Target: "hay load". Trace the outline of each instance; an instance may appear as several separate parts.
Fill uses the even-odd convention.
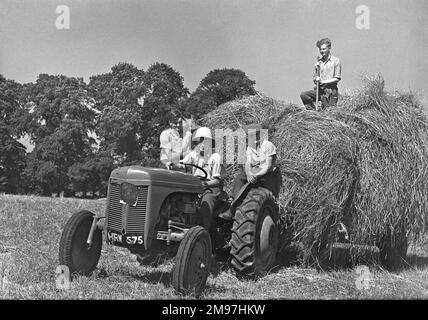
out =
[[[340,223],[345,221],[351,205],[350,200],[353,194],[358,171],[356,160],[358,142],[353,135],[352,130],[345,124],[325,115],[312,111],[305,111],[290,116],[284,120],[272,138],[273,143],[277,146],[277,161],[283,176],[283,187],[278,200],[284,209],[282,216],[282,223],[293,231],[293,240],[299,242],[303,250],[303,257],[306,261],[313,255],[321,251],[327,245],[335,241],[336,231]]]
[[[321,113],[303,110],[298,107],[263,97],[250,97],[223,105],[205,117],[205,124],[213,128],[237,127],[233,112],[241,124],[258,121],[271,130],[271,139],[277,147],[278,161],[283,177],[283,184],[279,199],[282,209],[282,225],[292,232],[292,238],[300,244],[305,261],[325,250],[338,240],[337,229],[341,222],[347,226],[350,243],[377,245],[380,249],[383,262],[392,266],[397,263],[396,259],[407,250],[407,239],[416,238],[424,232],[428,207],[428,123],[427,114],[412,94],[390,93],[385,92],[383,79],[379,77],[367,80],[360,92],[341,98],[338,106]]]
[[[417,101],[413,94],[396,93],[392,94],[385,92],[383,79],[378,77],[367,80],[362,90],[356,94],[343,100],[338,107],[328,111],[329,115],[351,127],[358,142],[357,160],[359,176],[353,201],[352,226],[354,242],[375,244],[381,248],[381,260],[387,265],[394,267],[400,263],[400,256],[405,256],[408,240],[417,239],[425,230],[428,208],[428,122],[426,110]]]
[[[210,127],[212,130],[219,129],[230,129],[234,131],[243,125],[255,122],[260,123],[269,130],[270,134],[276,131],[277,127],[280,127],[279,123],[291,114],[300,112],[304,109],[293,104],[290,104],[264,96],[254,95],[256,96],[248,96],[241,99],[225,103],[221,105],[215,110],[205,116],[202,120],[203,125]],[[231,184],[238,171],[238,165],[235,163],[226,165],[227,177],[225,183],[225,187],[226,191],[230,191]],[[234,150],[235,154],[237,154],[237,150]]]
[[[239,124],[242,125],[255,122],[260,123],[264,126],[274,130],[276,128],[276,124],[280,123],[282,119],[286,118],[288,115],[302,111],[304,109],[298,106],[264,96],[260,95],[253,96],[249,96],[236,100],[222,104],[212,112],[206,115],[202,120],[203,123],[213,129],[224,129],[228,128],[235,130],[239,128]]]

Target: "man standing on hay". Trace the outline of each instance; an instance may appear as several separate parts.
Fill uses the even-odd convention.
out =
[[[312,90],[302,92],[300,96],[304,105],[307,110],[318,110],[337,105],[338,95],[338,89],[337,85],[341,78],[341,63],[339,58],[330,54],[331,42],[329,38],[324,38],[316,42],[316,45],[319,49],[321,56],[317,58],[315,65],[315,72],[313,78],[316,87]],[[321,106],[315,106],[316,101],[321,101]],[[318,100],[317,97],[317,90],[318,92]]]

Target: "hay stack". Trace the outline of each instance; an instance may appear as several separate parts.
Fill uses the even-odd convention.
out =
[[[387,94],[384,89],[384,80],[380,77],[367,80],[362,90],[353,96],[345,99],[336,108],[329,110],[326,114],[350,126],[358,140],[358,154],[357,160],[359,175],[355,196],[353,200],[352,229],[352,241],[360,243],[368,243],[381,246],[381,259],[388,265],[395,266],[400,261],[393,261],[394,257],[387,257],[389,247],[405,252],[407,248],[407,240],[416,239],[424,232],[428,210],[428,122],[426,113],[413,94],[405,94],[401,93]],[[382,251],[382,246],[387,246],[386,250]]]
[[[252,96],[247,96],[243,98],[222,104],[212,112],[204,116],[202,120],[203,124],[213,129],[224,129],[229,128],[236,131],[239,127],[238,121],[242,125],[257,122],[270,129],[275,129],[277,123],[291,114],[303,111],[304,107],[299,107],[293,104],[288,104],[282,101],[273,99],[262,95],[256,95]]]
[[[282,216],[282,222],[293,231],[293,239],[299,242],[303,249],[304,259],[308,259],[315,253],[321,251],[325,245],[335,241],[335,233],[339,223],[344,221],[351,205],[349,201],[354,191],[357,172],[356,156],[357,152],[357,142],[351,130],[347,125],[328,116],[311,111],[291,115],[282,122],[272,140],[277,147],[277,161],[283,176],[283,188],[278,200],[284,209]]]
[[[246,97],[220,105],[216,110],[206,115],[202,120],[203,125],[207,126],[213,130],[218,129],[229,129],[236,131],[242,125],[256,122],[262,124],[265,128],[269,129],[269,135],[273,134],[279,126],[278,124],[289,115],[303,111],[304,109],[293,104],[288,104],[282,101],[277,100],[264,96],[257,95]],[[238,166],[236,162],[235,164],[226,165],[227,177],[225,183],[225,191],[230,192],[232,182],[238,171]],[[236,141],[234,153],[237,155],[237,141]],[[226,148],[225,153],[229,151]],[[223,156],[225,160],[225,154]]]
[[[283,175],[283,186],[279,199],[282,209],[282,225],[293,231],[293,239],[299,243],[306,262],[314,254],[330,247],[337,239],[337,224],[342,221],[349,229],[351,243],[373,245],[396,248],[404,245],[408,237],[418,238],[424,230],[428,208],[428,116],[412,94],[389,94],[385,92],[383,78],[368,79],[360,91],[350,96],[340,98],[339,106],[320,113],[302,110],[298,107],[264,97],[251,97],[227,103],[205,117],[205,125],[215,128],[237,128],[237,123],[231,113],[235,114],[241,124],[258,121],[270,129],[272,142],[277,146],[279,166]],[[229,166],[229,175],[233,174],[237,167]]]

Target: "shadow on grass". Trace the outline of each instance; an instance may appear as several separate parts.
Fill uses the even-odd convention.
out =
[[[346,270],[354,267],[357,265],[379,265],[379,252],[368,246],[350,246],[346,244],[335,243],[330,250],[324,250],[313,257],[308,261],[303,261],[303,255],[302,250],[297,243],[282,247],[278,255],[276,265],[277,270],[284,267],[288,267],[297,266],[314,268],[322,271],[339,270]]]
[[[166,287],[170,287],[172,284],[172,275],[171,271],[167,271],[153,270],[142,276],[138,275],[133,275],[133,278],[140,281],[153,284],[162,284]]]
[[[283,248],[278,252],[276,260],[275,265],[268,273],[274,273],[278,272],[281,268],[293,266],[298,264],[298,250],[292,246],[288,246]],[[211,267],[210,271],[212,276],[216,277],[221,273],[226,271],[233,270],[231,263],[231,257],[229,253],[225,252],[225,253],[215,255],[212,260]]]
[[[213,255],[211,262],[210,274],[214,276],[214,277],[218,276],[221,272],[226,271],[231,269],[232,267],[230,263],[230,255],[226,253],[222,254]]]
[[[335,243],[330,251],[323,252],[317,260],[312,261],[311,266],[323,271],[336,270],[347,270],[355,268],[358,265],[363,265],[372,266],[376,268],[384,268],[380,260],[380,253],[378,248],[373,246],[359,245],[352,245],[339,243]],[[299,260],[299,256],[300,252],[298,246],[291,246],[289,247],[285,247],[279,252],[277,260],[277,268],[294,266],[303,264]],[[404,262],[404,259],[401,266],[388,270],[397,272],[408,269],[415,268],[424,268],[428,267],[428,257],[415,254],[408,254]]]
[[[277,255],[276,263],[276,267],[271,271],[275,272],[275,270],[279,270],[281,268],[286,267],[290,267],[301,264],[299,263],[299,257],[300,251],[298,246],[294,244],[291,245],[283,246],[279,251]]]
[[[129,279],[129,278],[148,283],[156,284],[161,283],[168,287],[171,285],[172,278],[171,271],[166,271],[153,269],[148,271],[143,275],[134,274],[131,272],[116,271],[116,272],[109,274],[103,269],[98,269],[98,274],[95,276],[98,278],[107,279],[111,277],[122,277]]]
[[[428,267],[428,257],[421,256],[413,254],[409,255],[408,253],[406,260],[406,263],[404,267],[404,269],[415,268],[424,268]]]

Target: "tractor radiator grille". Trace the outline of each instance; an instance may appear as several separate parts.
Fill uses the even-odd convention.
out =
[[[108,229],[120,232],[122,231],[122,205],[120,202],[120,184],[111,183],[110,186],[109,204],[108,205],[107,227]]]
[[[145,221],[147,206],[148,186],[138,186],[138,192],[137,203],[135,207],[131,207],[125,204],[120,202],[120,184],[112,183],[110,185],[110,193],[107,217],[107,228],[121,233],[124,228],[126,234],[144,234]],[[126,220],[126,226],[124,225]]]
[[[146,215],[147,203],[148,187],[146,186],[144,187],[139,187],[138,193],[137,204],[135,207],[128,207],[128,212],[126,228],[126,232],[129,233],[144,234],[145,221]]]

